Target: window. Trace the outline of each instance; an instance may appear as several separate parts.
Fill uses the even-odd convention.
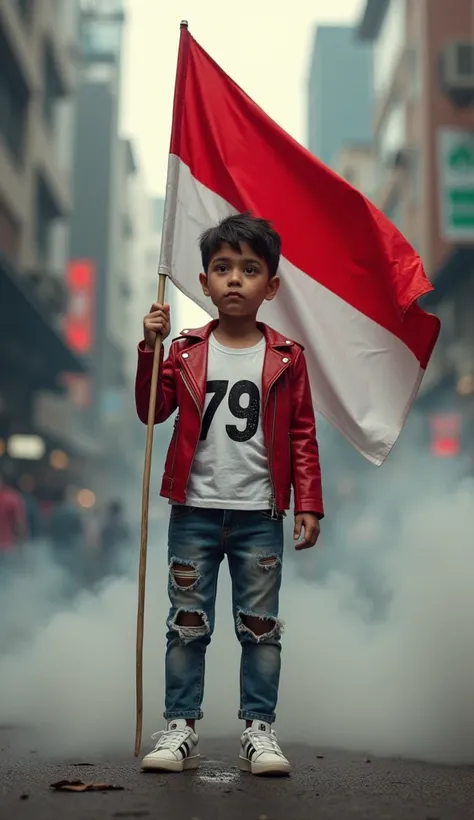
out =
[[[37,175],[36,182],[36,230],[35,235],[36,243],[37,261],[39,267],[43,266],[48,267],[50,261],[51,247],[51,234],[53,225],[60,216],[55,205],[47,185],[41,175]]]
[[[459,74],[465,76],[470,79],[474,71],[474,51],[470,42],[468,45],[464,44],[460,44],[458,48],[458,58]]]
[[[123,13],[123,0],[82,0],[81,5],[81,9],[85,14],[102,15],[119,15]]]
[[[374,51],[374,84],[377,97],[383,97],[389,90],[400,59],[404,50],[406,36],[406,0],[390,0],[380,33],[376,41]]]
[[[20,226],[4,203],[0,199],[0,251],[11,264],[15,265],[17,261],[17,257],[19,249],[21,231]]]
[[[0,28],[0,134],[14,159],[21,161],[23,156],[28,98],[28,91],[8,42]]]
[[[16,0],[16,5],[18,12],[22,19],[24,23],[28,25],[31,21],[32,4],[32,0]]]
[[[396,163],[396,159],[399,154],[406,147],[406,106],[395,99],[383,122],[377,137],[377,155],[378,159],[377,166],[377,187],[382,188],[391,176]]]
[[[57,101],[61,96],[61,85],[56,68],[52,51],[49,44],[45,44],[43,54],[43,113],[45,121],[50,128],[54,128]]]
[[[81,24],[80,45],[83,58],[90,61],[96,60],[113,61],[117,59],[120,53],[122,46],[122,28],[121,21],[107,19],[103,20],[90,18],[92,19],[83,19]]]
[[[407,131],[406,124],[406,109],[404,103],[396,102],[392,107],[386,117],[380,130],[378,140],[379,150],[379,154],[383,162],[390,162],[397,153],[405,147]]]

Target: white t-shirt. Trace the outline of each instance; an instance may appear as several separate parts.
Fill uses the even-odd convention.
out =
[[[193,463],[187,489],[187,505],[210,508],[252,510],[269,509],[271,505],[272,490],[262,426],[261,386],[265,349],[265,338],[252,348],[238,349],[223,347],[212,334],[209,339],[208,356],[207,391],[200,438]]]

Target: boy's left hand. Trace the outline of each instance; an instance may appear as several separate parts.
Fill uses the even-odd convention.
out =
[[[320,523],[318,517],[313,513],[300,513],[295,516],[294,539],[296,542],[300,537],[302,532],[304,529],[304,539],[295,545],[295,550],[301,550],[313,547],[316,543],[320,533]]]

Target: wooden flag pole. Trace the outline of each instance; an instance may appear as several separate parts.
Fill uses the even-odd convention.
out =
[[[142,740],[143,718],[143,650],[148,526],[151,465],[160,358],[162,346],[162,337],[157,335],[154,352],[150,393],[142,490],[142,509],[138,589],[137,633],[136,644],[136,720],[135,757],[139,756]],[[171,160],[168,169],[160,258],[158,270],[159,281],[158,288],[158,304],[164,304],[167,278],[171,271],[171,251],[173,243],[178,189],[178,165]],[[184,101],[184,88],[188,52],[187,21],[183,20],[180,25],[181,32],[178,59],[173,112],[172,141],[174,136],[179,135]]]
[[[151,465],[153,445],[153,439],[160,359],[162,346],[162,338],[158,333],[155,344],[151,382],[143,476],[140,551],[138,589],[137,633],[136,644],[136,720],[135,757],[139,756],[142,740],[143,718],[143,644],[147,554]],[[164,305],[167,275],[160,272],[158,290],[158,303]]]

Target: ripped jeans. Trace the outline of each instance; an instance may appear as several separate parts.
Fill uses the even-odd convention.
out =
[[[239,718],[274,723],[280,677],[281,623],[278,619],[279,592],[281,583],[283,548],[283,519],[271,518],[270,512],[225,510],[172,506],[169,528],[169,594],[171,605],[167,625],[165,720],[178,718],[201,719],[204,688],[205,656],[214,629],[216,592],[220,563],[227,554],[232,583],[232,604],[236,635],[241,645],[240,690]]]

